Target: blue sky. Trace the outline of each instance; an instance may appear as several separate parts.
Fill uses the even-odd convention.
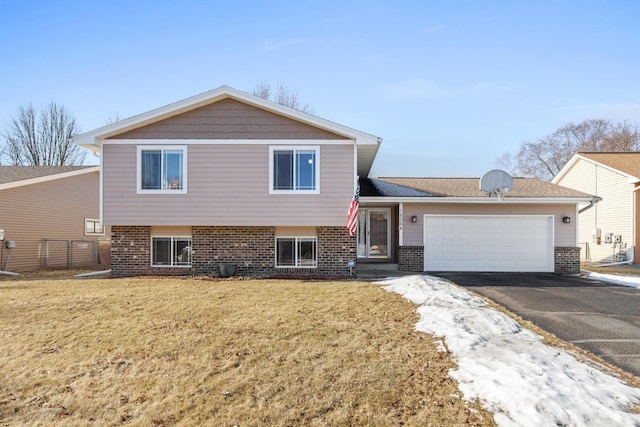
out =
[[[283,83],[297,91],[319,116],[384,138],[371,176],[477,177],[496,166],[496,159],[506,151],[515,151],[522,142],[543,137],[564,124],[592,118],[637,121],[640,116],[640,57],[638,53],[640,5],[636,0],[582,1],[317,1],[178,1],[24,2],[3,2],[0,17],[0,126],[4,128],[21,104],[43,105],[53,100],[65,104],[85,132],[101,126],[111,117],[125,118],[224,85],[251,92],[259,82]]]

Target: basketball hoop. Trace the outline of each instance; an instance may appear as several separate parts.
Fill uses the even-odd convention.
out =
[[[493,189],[493,193],[497,196],[499,202],[502,202],[504,198],[505,194],[508,190],[508,188],[506,187],[498,187]]]
[[[502,202],[507,191],[511,190],[513,187],[513,179],[507,172],[495,169],[497,170],[492,170],[484,174],[480,179],[480,190],[485,191],[490,196],[495,194],[500,202]]]

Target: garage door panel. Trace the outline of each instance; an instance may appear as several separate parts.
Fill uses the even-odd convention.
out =
[[[471,216],[426,215],[424,223],[425,271],[523,271],[549,272],[553,271],[553,221],[551,216]]]

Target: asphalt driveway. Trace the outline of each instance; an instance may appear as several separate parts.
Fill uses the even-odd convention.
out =
[[[438,273],[437,276],[442,277],[488,298],[564,340],[572,343],[635,375],[640,377],[640,289],[609,284],[580,277],[568,277],[549,274],[475,273]]]

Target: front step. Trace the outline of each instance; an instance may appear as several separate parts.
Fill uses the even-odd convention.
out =
[[[357,263],[356,268],[357,272],[366,272],[387,271],[398,271],[399,267],[397,263]]]

